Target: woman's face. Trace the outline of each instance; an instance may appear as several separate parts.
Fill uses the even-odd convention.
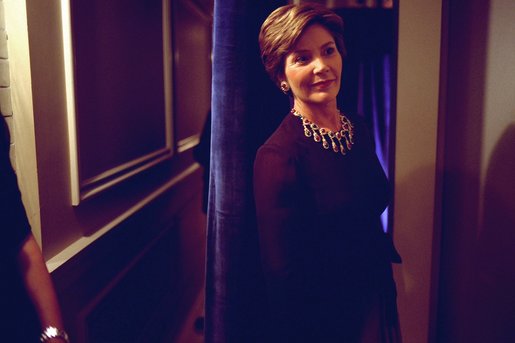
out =
[[[332,35],[325,27],[319,24],[313,24],[304,31],[297,43],[292,52],[287,55],[285,61],[285,80],[289,85],[293,94],[295,107],[298,109],[311,106],[326,105],[332,102],[336,102],[336,97],[339,91],[340,87],[342,67],[342,59]]]

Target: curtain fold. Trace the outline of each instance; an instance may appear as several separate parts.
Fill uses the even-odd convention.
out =
[[[393,64],[395,53],[395,14],[391,9],[341,9],[336,12],[344,19],[345,27],[344,36],[347,48],[348,54],[344,60],[344,67],[342,81],[342,89],[339,98],[342,110],[360,114],[364,117],[373,136],[377,155],[385,173],[391,180],[393,167],[391,163],[393,154],[393,140],[391,126],[395,123],[392,104],[394,88],[394,68]],[[388,227],[391,206],[382,216],[383,229],[387,231],[392,229]]]
[[[376,148],[376,153],[386,174],[389,175],[389,168],[388,163],[390,148],[389,150],[390,143],[389,139],[391,115],[391,78],[390,65],[391,55],[387,53],[374,57],[370,60],[361,62],[359,70],[359,88],[358,113],[363,114],[366,118],[371,127]]]
[[[277,125],[288,109],[286,99],[277,100],[279,93],[266,75],[259,58],[258,35],[261,23],[271,10],[281,5],[283,1],[257,1],[226,0],[214,2],[213,48],[213,76],[212,85],[210,178],[208,212],[205,317],[205,342],[260,342],[266,323],[266,297],[261,269],[252,188],[252,170],[256,149]],[[277,101],[282,102],[278,107]]]

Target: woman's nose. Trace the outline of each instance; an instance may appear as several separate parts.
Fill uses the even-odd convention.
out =
[[[315,73],[319,73],[328,71],[329,69],[329,68],[325,60],[321,57],[314,59],[314,68],[313,72]]]

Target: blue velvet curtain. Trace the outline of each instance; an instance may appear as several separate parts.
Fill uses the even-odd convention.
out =
[[[344,67],[339,102],[344,111],[357,113],[363,116],[374,138],[376,153],[387,176],[392,177],[393,166],[391,162],[393,154],[392,126],[395,122],[393,114],[394,78],[395,67],[394,65],[396,48],[395,43],[395,12],[390,9],[375,8],[377,9],[341,9],[336,11],[344,19],[345,27],[344,36],[348,54],[344,61]],[[388,223],[390,219],[389,211],[385,211],[382,216],[384,231],[390,230]]]
[[[344,37],[349,55],[344,60],[344,67],[342,83],[342,89],[340,93],[340,102],[344,110],[350,111],[364,116],[374,137],[376,145],[376,152],[387,176],[389,172],[389,158],[391,150],[390,133],[390,126],[393,122],[392,115],[393,77],[394,67],[393,63],[395,54],[395,21],[394,10],[378,8],[376,9],[341,9],[336,12],[343,18],[345,25]]]
[[[287,99],[277,90],[265,73],[259,58],[258,35],[261,23],[272,10],[285,3],[281,1],[226,0],[214,2],[213,65],[210,182],[208,209],[207,259],[206,271],[205,342],[258,342],[266,324],[266,298],[264,294],[264,282],[261,272],[252,188],[252,173],[254,156],[258,146],[266,139],[288,111],[289,105]]]

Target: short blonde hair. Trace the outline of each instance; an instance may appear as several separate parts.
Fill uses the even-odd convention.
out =
[[[307,27],[313,24],[319,24],[326,28],[332,35],[335,41],[337,49],[343,57],[346,54],[343,37],[343,21],[341,17],[324,7],[320,5],[312,3],[306,3],[299,5],[288,5],[280,7],[273,11],[266,19],[262,25],[259,35],[259,43],[261,54],[261,58],[267,72],[273,81],[279,86],[281,78],[284,74],[284,65],[286,56],[290,53]]]

